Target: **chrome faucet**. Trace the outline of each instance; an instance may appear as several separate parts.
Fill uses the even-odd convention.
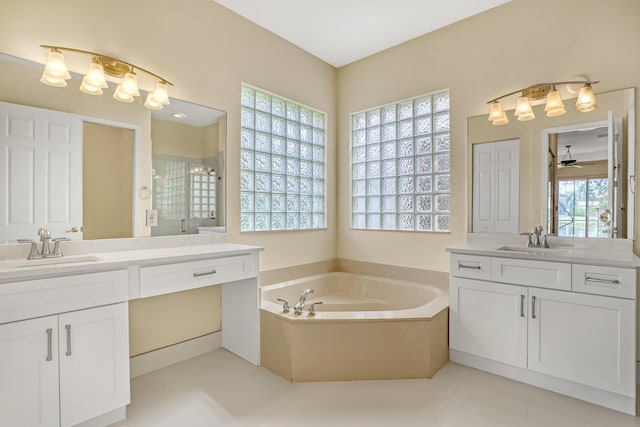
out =
[[[533,233],[522,233],[528,236],[528,239],[525,245],[527,247],[545,248],[549,248],[547,240],[547,236],[543,234],[543,230],[542,226],[534,227]]]
[[[309,294],[314,293],[313,289],[309,288],[304,290],[298,301],[295,303],[294,308],[294,314],[298,315],[302,313],[303,311],[304,305]]]
[[[52,258],[63,257],[63,255],[60,246],[60,241],[65,241],[70,240],[66,237],[51,239],[51,232],[45,228],[40,228],[37,233],[40,238],[41,248],[38,248],[38,243],[30,239],[18,239],[18,243],[30,243],[31,245],[30,251],[27,257],[28,260],[43,258]],[[51,240],[55,243],[52,251],[50,245]]]

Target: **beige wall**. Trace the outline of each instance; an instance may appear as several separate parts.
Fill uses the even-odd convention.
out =
[[[134,143],[134,134],[133,130],[85,122],[83,126],[83,239],[118,238],[132,237]]]
[[[342,258],[444,271],[449,269],[445,247],[463,242],[467,231],[468,201],[466,117],[488,113],[486,101],[519,88],[540,82],[571,79],[582,74],[601,82],[595,86],[596,92],[605,92],[617,89],[640,86],[640,57],[637,53],[640,30],[637,19],[640,14],[640,2],[633,0],[614,0],[606,3],[596,0],[514,0],[509,3],[367,58],[338,70],[338,148],[338,257]],[[452,177],[451,234],[431,234],[350,230],[349,145],[349,113],[437,90],[449,87],[451,96]],[[530,167],[521,170],[521,177]],[[635,247],[637,252],[640,245],[637,241]]]
[[[218,145],[218,127],[217,123],[206,127],[196,127],[170,121],[155,119],[151,119],[151,128],[152,152],[156,154],[173,155],[183,157],[202,159],[213,155],[217,155]]]
[[[135,300],[129,302],[130,355],[134,356],[221,330],[221,286],[211,286],[182,292]]]

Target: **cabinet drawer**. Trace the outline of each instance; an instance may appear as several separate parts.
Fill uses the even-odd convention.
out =
[[[111,271],[15,282],[0,284],[0,323],[9,322],[109,304],[128,300],[128,270]]]
[[[241,255],[237,256],[186,262],[140,268],[140,298],[170,293],[254,277],[258,274],[253,255]]]
[[[632,299],[636,298],[636,269],[574,264],[572,272],[572,291],[578,292]]]
[[[499,282],[562,290],[571,290],[571,264],[565,263],[504,258],[491,258],[491,280]]]
[[[450,275],[457,277],[472,278],[484,280],[489,280],[491,276],[491,258],[486,256],[482,256],[459,254],[451,254],[450,261]]]

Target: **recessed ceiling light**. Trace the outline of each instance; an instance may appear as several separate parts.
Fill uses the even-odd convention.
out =
[[[186,117],[186,114],[182,113],[173,113],[172,117],[173,116],[175,118],[181,119]]]

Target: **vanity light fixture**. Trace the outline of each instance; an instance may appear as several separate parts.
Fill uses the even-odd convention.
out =
[[[67,87],[67,81],[70,77],[62,51],[78,53],[92,56],[92,60],[79,88],[82,92],[92,95],[99,95],[103,93],[102,89],[108,87],[105,74],[115,79],[121,79],[112,97],[121,102],[133,102],[135,97],[140,96],[136,71],[145,73],[157,79],[154,91],[149,93],[144,104],[148,108],[154,110],[161,110],[163,106],[169,104],[168,87],[173,84],[167,80],[143,68],[119,59],[87,51],[57,46],[41,45],[42,48],[50,49],[41,80],[44,84],[57,87]]]
[[[516,106],[514,114],[519,121],[526,121],[534,119],[535,115],[531,106],[531,101],[540,100],[546,97],[546,103],[544,111],[548,117],[555,117],[565,114],[566,112],[562,99],[559,92],[556,88],[557,85],[570,84],[582,84],[576,102],[576,112],[588,112],[597,109],[597,104],[593,90],[591,85],[598,83],[598,81],[584,80],[579,81],[570,81],[546,83],[541,83],[511,92],[493,99],[487,102],[490,106],[490,111],[488,119],[494,125],[503,125],[508,123],[509,121],[500,104],[500,100],[515,94],[520,93]]]

